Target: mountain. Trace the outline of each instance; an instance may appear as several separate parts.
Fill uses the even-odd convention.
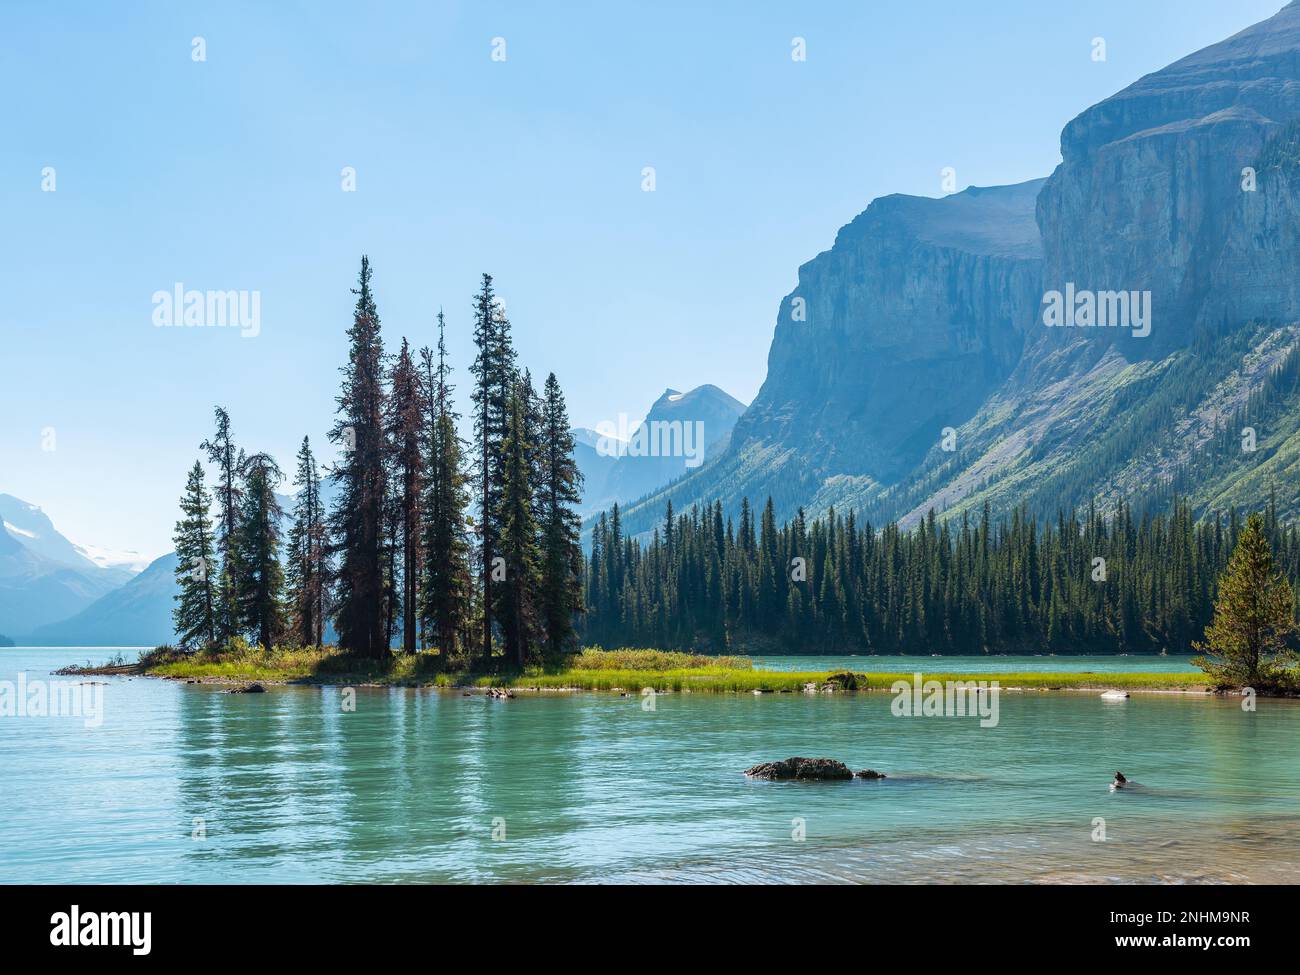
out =
[[[173,642],[172,613],[177,559],[174,552],[153,561],[147,568],[124,585],[110,592],[70,618],[37,628],[27,642],[40,646],[153,646]]]
[[[745,405],[715,385],[704,384],[685,393],[669,388],[657,399],[641,422],[631,428],[624,419],[618,424],[602,424],[600,430],[574,429],[575,458],[584,476],[584,513],[590,514],[637,499],[698,468],[723,451],[736,421],[745,410]]]
[[[1274,494],[1283,517],[1300,515],[1300,226],[1300,5],[1293,2],[1270,19],[1151,74],[1070,120],[1061,134],[1061,163],[1048,178],[1007,186],[973,188],[939,199],[894,195],[878,199],[839,232],[832,247],[800,268],[797,286],[780,304],[764,387],[737,423],[722,457],[627,509],[625,525],[635,533],[657,522],[670,498],[678,509],[719,498],[733,514],[746,494],[758,505],[770,494],[782,519],[801,506],[814,516],[834,505],[879,521],[978,511],[987,502],[996,515],[1022,505],[1046,518],[1062,507],[1097,505],[1105,511],[1125,497],[1139,509],[1165,509],[1177,493],[1201,516],[1232,505],[1260,507]],[[1069,327],[1047,327],[1055,301],[1075,298]],[[1077,307],[1079,325],[1094,323],[1102,306],[1122,323],[1113,327],[1074,327]]]
[[[40,508],[7,494],[0,494],[0,519],[6,532],[15,538],[25,547],[49,560],[71,568],[94,573],[100,570],[109,570],[109,577],[119,584],[128,580],[134,573],[122,567],[122,562],[98,562],[89,556],[87,548],[74,544],[56,530],[53,524]]]
[[[0,647],[11,647],[15,646],[15,641],[7,636],[0,634]]]
[[[599,510],[606,500],[604,486],[610,470],[618,459],[614,452],[607,453],[597,447],[601,442],[600,434],[588,428],[574,428],[570,432],[574,440],[574,460],[583,478],[583,504],[580,510],[584,513]]]
[[[52,558],[39,549],[59,551],[48,535],[29,538],[24,527],[16,531],[7,529],[0,532],[0,632],[22,636],[39,626],[73,615],[119,585],[130,575],[119,570],[103,570],[91,564],[89,568],[75,568]],[[28,541],[39,543],[37,548],[28,547]]]

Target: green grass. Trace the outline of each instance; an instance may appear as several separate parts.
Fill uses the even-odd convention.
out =
[[[744,692],[756,690],[774,692],[800,691],[809,682],[823,682],[828,675],[824,672],[781,672],[703,666],[655,670],[637,670],[617,668],[591,669],[567,669],[552,673],[525,673],[511,678],[508,682],[510,686],[518,688],[640,691],[646,687],[659,691]]]
[[[387,661],[357,660],[333,648],[317,649],[277,648],[269,653],[240,645],[230,649],[181,657],[164,647],[141,658],[142,670],[149,675],[177,679],[325,683],[371,683],[391,685],[461,687],[507,686],[519,689],[617,690],[638,693],[645,688],[676,692],[802,692],[809,683],[821,689],[835,672],[790,672],[754,670],[752,661],[742,657],[718,657],[650,650],[585,650],[550,668],[534,667],[519,673],[472,673],[445,662],[435,654],[397,655]],[[1210,683],[1204,674],[1132,673],[1097,674],[1017,672],[973,674],[926,672],[925,680],[996,680],[1001,687],[1050,690],[1076,689],[1185,690],[1204,688]],[[888,691],[895,681],[912,682],[912,673],[854,672],[854,681],[839,680],[837,684],[855,683],[858,689]]]
[[[699,669],[752,670],[754,664],[750,658],[739,656],[711,656],[670,651],[625,648],[606,650],[588,648],[565,659],[564,669],[577,670],[665,671],[683,669]]]
[[[585,690],[612,690],[637,691],[645,687],[675,691],[748,692],[756,690],[770,692],[800,692],[808,683],[823,685],[832,672],[790,672],[739,670],[723,668],[695,668],[663,671],[607,670],[571,670],[535,676],[526,674],[510,679],[510,686],[524,688],[571,688]],[[1132,673],[1101,674],[1013,672],[977,674],[925,672],[922,679],[942,681],[997,681],[1002,688],[1054,690],[1076,689],[1187,690],[1207,687],[1209,682],[1203,674]],[[889,690],[896,680],[912,684],[913,673],[855,672],[859,690]]]

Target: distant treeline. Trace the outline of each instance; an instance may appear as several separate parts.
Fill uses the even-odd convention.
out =
[[[586,578],[587,600],[584,640],[597,645],[818,653],[971,654],[1018,652],[1113,653],[1188,652],[1211,620],[1217,585],[1245,521],[1235,512],[1197,522],[1186,504],[1177,501],[1168,514],[1135,515],[1124,503],[1110,515],[1062,513],[1052,522],[1040,525],[1022,509],[995,523],[986,505],[981,515],[939,522],[933,513],[908,532],[892,522],[881,529],[835,512],[809,522],[802,513],[778,528],[770,499],[757,520],[746,498],[736,525],[717,504],[675,514],[671,506],[647,545],[624,536],[617,507],[597,521]],[[1271,502],[1264,522],[1281,570],[1294,583],[1300,570],[1300,535],[1295,526],[1281,528]]]

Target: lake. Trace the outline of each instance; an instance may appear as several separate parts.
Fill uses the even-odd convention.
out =
[[[219,686],[104,677],[102,725],[68,717],[0,717],[0,767],[6,771],[4,813],[0,818],[0,880],[7,882],[392,882],[397,881],[706,882],[1300,881],[1300,703],[1262,699],[1252,714],[1234,700],[1162,693],[1106,703],[1093,693],[1004,693],[997,727],[981,728],[976,718],[895,718],[890,695],[663,695],[648,712],[639,698],[603,693],[525,695],[507,702],[432,690],[357,688],[352,712],[341,688],[271,687],[266,694],[228,695]],[[825,756],[889,773],[884,782],[778,783],[749,780],[741,772],[751,764],[793,755]],[[45,679],[57,666],[109,659],[106,649],[0,649],[0,681]],[[1112,794],[1106,786],[1118,768],[1143,788]],[[859,671],[900,658],[830,658]],[[1104,658],[1113,666],[1150,671],[1150,658]],[[1003,669],[1027,669],[1017,658],[977,658]],[[943,670],[969,670],[976,660],[944,657]],[[1055,670],[1081,658],[1028,658]]]

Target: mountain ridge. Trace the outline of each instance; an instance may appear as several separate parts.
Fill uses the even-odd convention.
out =
[[[1068,120],[1061,132],[1062,161],[1047,178],[1004,187],[974,187],[940,198],[881,196],[838,231],[833,246],[799,267],[799,285],[780,302],[765,382],[717,461],[626,509],[625,524],[632,534],[656,524],[670,499],[678,510],[719,499],[732,515],[745,495],[756,505],[771,495],[782,520],[801,507],[816,516],[832,506],[855,509],[876,523],[967,512],[987,502],[998,513],[1025,505],[1039,518],[1071,505],[1113,506],[1125,494],[1155,509],[1169,504],[1175,492],[1192,498],[1202,516],[1224,503],[1260,507],[1275,493],[1285,517],[1300,515],[1300,498],[1289,484],[1300,449],[1295,433],[1294,326],[1300,316],[1300,106],[1300,6],[1291,4],[1269,19],[1147,75]],[[1150,336],[1128,328],[1044,328],[1044,296],[1067,286],[1150,295]],[[1258,449],[1226,452],[1248,421],[1257,424]],[[1154,472],[1152,481],[1134,475],[1138,458]],[[1206,429],[1204,436],[1186,434],[1193,421]]]

